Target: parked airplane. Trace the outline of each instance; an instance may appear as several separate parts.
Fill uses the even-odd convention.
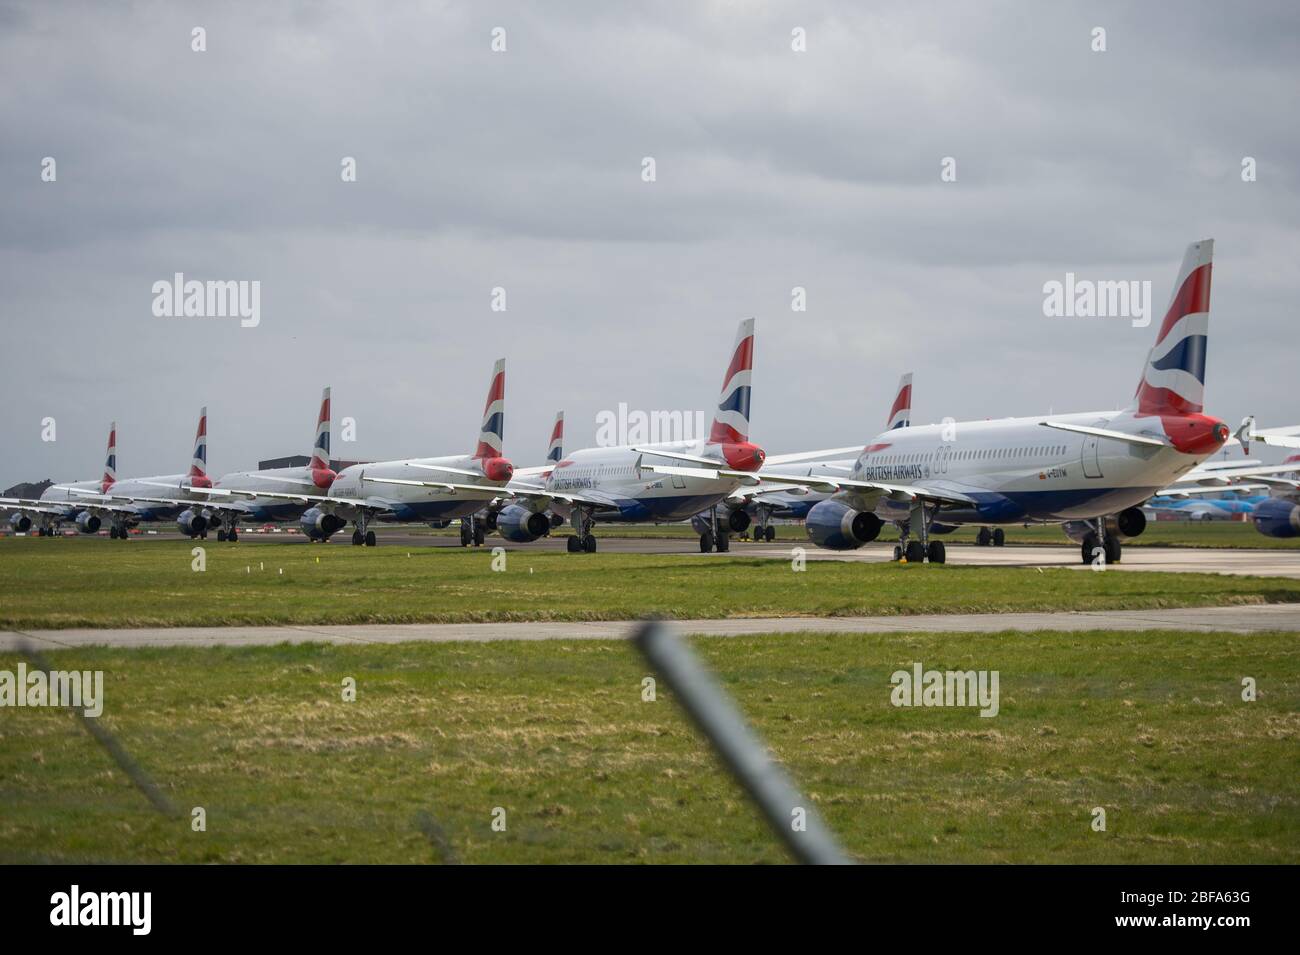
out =
[[[202,408],[196,433],[190,467],[188,473],[122,480],[116,480],[115,424],[110,436],[110,448],[104,476],[97,489],[85,487],[86,482],[49,487],[41,498],[66,506],[74,513],[78,529],[86,533],[95,533],[105,520],[110,522],[110,538],[127,539],[130,529],[140,523],[165,520],[176,517],[189,503],[189,489],[211,487],[211,481],[206,472],[207,434],[207,414]]]
[[[1081,543],[1083,561],[1115,563],[1121,558],[1121,540],[1139,535],[1147,523],[1139,505],[1217,451],[1230,436],[1227,424],[1202,412],[1212,263],[1212,239],[1189,245],[1132,404],[1123,410],[917,426],[877,435],[860,453],[850,478],[808,477],[781,471],[765,475],[762,480],[806,486],[835,494],[810,510],[805,527],[815,544],[833,549],[852,549],[876,538],[886,520],[899,521],[903,528],[902,552],[907,562],[945,561],[944,543],[929,539],[933,523],[994,525],[1029,522],[1060,522],[1068,536]],[[738,469],[717,468],[718,477],[751,477]],[[654,464],[646,468],[666,475],[682,469]]]
[[[527,542],[545,534],[549,523],[546,513],[548,508],[572,521],[576,534],[568,539],[569,552],[595,552],[597,542],[591,531],[596,522],[680,521],[704,510],[710,511],[708,544],[722,552],[729,548],[728,532],[718,519],[715,506],[740,485],[758,482],[753,473],[764,463],[764,450],[748,441],[754,336],[754,319],[740,322],[709,436],[706,440],[581,449],[554,463],[521,471],[506,490],[513,502],[504,506],[497,519],[503,538],[513,542]],[[676,468],[671,475],[660,477],[643,464],[646,459],[673,460],[693,466]],[[718,466],[729,467],[727,474],[719,477]],[[540,483],[526,483],[528,477],[540,478]]]
[[[207,486],[193,484],[185,481],[175,484],[159,481],[142,482],[153,487],[175,489],[179,496],[192,504],[176,516],[178,528],[192,538],[206,537],[209,529],[216,526],[218,541],[237,541],[239,521],[262,522],[298,519],[309,505],[267,497],[264,492],[311,493],[328,491],[336,475],[329,465],[331,419],[330,388],[326,387],[323,392],[315,429],[309,465],[305,466],[234,472]]]
[[[513,474],[513,464],[502,455],[504,414],[505,360],[500,358],[494,366],[477,445],[473,453],[431,458],[397,460],[349,466],[336,475],[326,495],[298,492],[258,491],[255,498],[289,502],[305,507],[299,523],[311,541],[327,540],[351,520],[354,526],[353,545],[375,546],[376,538],[369,525],[374,521],[422,521],[440,524],[462,518],[462,544],[470,532],[474,544],[483,544],[484,528],[467,520],[498,494]],[[434,480],[428,479],[429,471],[448,476]]]
[[[96,534],[101,526],[100,516],[92,514],[79,521],[80,498],[74,496],[78,492],[106,492],[116,480],[116,422],[111,425],[103,474],[100,480],[90,481],[67,482],[47,488],[38,499],[0,498],[0,507],[10,511],[8,522],[13,531],[26,534],[35,526],[38,536],[55,536],[63,522],[72,521],[80,533]],[[124,506],[119,509],[125,514],[129,509]]]
[[[831,497],[831,492],[815,490],[805,486],[772,487],[765,485],[738,488],[718,506],[719,519],[731,532],[742,533],[753,523],[753,540],[774,541],[776,529],[770,525],[773,519],[804,520],[814,505]],[[911,426],[912,375],[910,371],[901,377],[886,419],[886,428],[890,431]],[[808,477],[826,475],[833,477],[847,477],[852,473],[854,461],[850,458],[812,464],[791,472]],[[703,512],[692,517],[692,526],[701,536],[701,550],[707,551],[707,536],[711,531],[711,513]],[[790,460],[790,456],[771,456],[766,459],[763,468],[758,472],[760,476]],[[815,453],[819,456],[860,450],[856,447]]]

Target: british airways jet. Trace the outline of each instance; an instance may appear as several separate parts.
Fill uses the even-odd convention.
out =
[[[523,470],[505,490],[512,501],[498,515],[498,527],[504,539],[518,543],[533,541],[547,532],[547,508],[571,520],[576,534],[568,538],[569,552],[595,552],[597,542],[591,531],[596,522],[663,522],[683,520],[708,510],[711,541],[720,551],[728,548],[727,534],[718,520],[716,505],[742,484],[758,484],[754,473],[763,465],[765,451],[749,441],[750,403],[754,342],[754,319],[742,320],[731,351],[710,433],[706,440],[581,449],[552,464]],[[653,474],[646,461],[677,461],[689,466],[675,468],[671,475]],[[540,483],[526,483],[527,477],[540,477]],[[719,467],[728,469],[721,477]]]
[[[351,520],[354,526],[353,545],[376,546],[376,535],[369,525],[375,521],[419,521],[443,524],[457,518],[463,519],[462,543],[466,543],[464,531],[470,528],[469,518],[500,493],[513,474],[513,464],[502,455],[504,417],[505,359],[495,362],[475,452],[434,458],[408,459],[353,465],[338,473],[325,495],[302,492],[263,491],[255,492],[255,499],[290,502],[306,507],[299,524],[311,541],[327,540]],[[484,530],[480,524],[472,529],[474,544],[483,544]]]
[[[211,481],[206,470],[207,438],[207,410],[203,407],[200,414],[189,471],[184,474],[168,475],[122,480],[116,480],[116,427],[111,431],[109,454],[99,488],[87,488],[84,482],[68,485],[55,485],[45,491],[41,500],[65,506],[74,511],[76,526],[84,533],[95,533],[106,518],[110,523],[110,538],[126,540],[131,527],[143,522],[153,522],[175,518],[191,501],[190,488],[211,488]]]
[[[180,531],[192,537],[206,537],[209,528],[215,526],[218,541],[238,541],[238,525],[241,520],[260,522],[298,519],[309,505],[300,502],[269,497],[266,492],[323,494],[328,491],[336,475],[330,467],[331,401],[329,388],[323,390],[315,430],[310,460],[307,466],[233,472],[206,486],[182,482],[178,487],[159,481],[142,482],[155,487],[173,487],[194,504],[176,516]]]
[[[1139,505],[1215,453],[1230,437],[1226,423],[1202,412],[1212,266],[1212,239],[1189,245],[1132,404],[1120,410],[918,426],[880,433],[861,451],[850,477],[806,476],[776,472],[763,475],[764,481],[803,485],[835,494],[810,510],[805,527],[814,543],[832,549],[854,549],[876,538],[887,519],[903,526],[902,555],[909,563],[946,560],[943,542],[929,539],[934,523],[996,525],[1030,521],[1061,523],[1067,535],[1081,544],[1084,563],[1119,561],[1122,539],[1139,535],[1147,523]],[[719,469],[718,476],[749,477],[744,471]],[[654,472],[673,472],[673,467],[652,465]]]
[[[83,507],[81,501],[84,494],[106,493],[116,481],[116,421],[111,425],[103,473],[101,479],[63,483],[48,488],[36,499],[0,498],[0,505],[11,512],[8,521],[15,532],[25,533],[36,527],[38,536],[56,536],[63,521],[72,521],[80,533],[96,534],[101,526],[100,514],[115,510],[125,517],[132,515],[131,509],[124,505],[101,504],[99,513],[86,513],[82,519]]]
[[[719,515],[726,528],[737,533],[745,532],[753,521],[753,540],[774,541],[776,529],[769,524],[773,518],[804,520],[812,507],[831,496],[830,492],[816,490],[803,486],[774,487],[764,484],[757,487],[742,487],[733,492],[719,508]],[[911,426],[912,375],[910,371],[901,377],[886,419],[886,428],[891,431]],[[849,459],[819,462],[791,472],[810,477],[820,475],[847,477],[852,472],[854,461]],[[701,552],[708,552],[712,527],[710,521],[711,515],[706,512],[692,518],[693,527],[701,536]],[[809,454],[768,456],[759,477],[792,461],[807,458]],[[818,457],[860,451],[857,446],[850,448],[833,449],[813,453]]]

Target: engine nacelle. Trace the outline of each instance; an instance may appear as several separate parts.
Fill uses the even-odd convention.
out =
[[[818,502],[809,512],[806,519],[806,527],[810,540],[819,547],[834,550],[849,550],[858,548],[878,537],[884,522],[873,513],[860,511],[834,500]]]
[[[497,527],[503,539],[516,543],[526,543],[538,539],[550,530],[550,522],[546,515],[517,504],[511,504],[502,509],[497,517]]]
[[[32,523],[31,519],[25,514],[19,512],[10,515],[9,520],[10,527],[15,531],[21,533],[25,533],[30,530]]]
[[[553,530],[564,525],[565,519],[561,515],[551,512],[549,519],[550,525]]]
[[[1143,533],[1147,525],[1147,517],[1139,507],[1129,507],[1114,517],[1117,532],[1122,541],[1138,537]]]
[[[508,482],[513,475],[513,465],[509,460],[503,457],[495,457],[482,460],[481,465],[484,474],[490,482]]]
[[[735,533],[741,533],[748,529],[752,522],[750,515],[742,508],[732,508],[727,517],[727,524],[731,531]]]
[[[192,537],[203,533],[208,528],[208,521],[202,514],[191,509],[186,509],[178,515],[176,520],[178,528],[182,533]]]
[[[1259,503],[1255,508],[1252,516],[1257,530],[1264,535],[1277,538],[1289,538],[1300,536],[1300,505],[1290,500],[1282,498],[1270,498]]]
[[[313,540],[326,540],[334,533],[344,527],[346,522],[341,518],[331,513],[327,513],[317,507],[313,507],[304,512],[300,518],[300,526],[304,534]]]
[[[1125,541],[1141,535],[1146,528],[1147,518],[1140,508],[1132,507],[1105,518],[1105,526],[1107,537]],[[1082,544],[1094,530],[1093,521],[1068,521],[1061,525],[1063,531],[1072,541]]]
[[[90,512],[81,512],[76,518],[74,522],[79,532],[83,534],[96,534],[99,530],[101,526],[101,519],[96,515]]]

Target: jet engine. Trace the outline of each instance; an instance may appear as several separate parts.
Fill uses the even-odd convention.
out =
[[[25,533],[32,527],[32,520],[25,514],[19,512],[10,515],[9,520],[10,527],[16,532]]]
[[[101,526],[101,519],[96,515],[88,511],[83,511],[75,518],[75,524],[79,532],[83,534],[96,534]]]
[[[1139,507],[1131,507],[1105,518],[1106,534],[1123,542],[1141,535],[1146,528],[1147,518]],[[1082,543],[1094,532],[1093,522],[1085,521],[1070,521],[1062,524],[1062,530],[1073,542]]]
[[[206,531],[208,524],[207,518],[203,516],[201,512],[197,512],[192,509],[186,509],[177,516],[177,525],[180,531],[190,537],[195,537]]]
[[[1253,511],[1253,519],[1257,530],[1264,535],[1277,538],[1288,538],[1300,536],[1300,505],[1290,500],[1282,498],[1270,498],[1259,503]]]
[[[533,541],[547,533],[550,528],[550,521],[544,513],[531,510],[521,505],[512,504],[502,508],[497,517],[497,527],[503,539],[516,543],[524,543]]]
[[[834,550],[849,550],[858,548],[878,537],[884,522],[873,513],[860,511],[834,500],[825,500],[815,505],[809,512],[806,519],[806,527],[810,540],[819,547]]]
[[[304,512],[300,518],[300,526],[303,532],[310,540],[327,540],[333,534],[345,526],[345,520],[331,513],[324,512],[319,507],[313,507]]]

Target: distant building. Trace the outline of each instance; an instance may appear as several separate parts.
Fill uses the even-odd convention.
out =
[[[7,497],[32,499],[39,498],[42,492],[54,484],[50,479],[38,482],[26,482],[17,484],[0,492],[0,496]]]
[[[310,462],[310,456],[298,454],[258,462],[258,470],[298,467],[306,467]],[[337,472],[355,464],[370,462],[335,460],[331,459],[330,464],[331,469]]]

